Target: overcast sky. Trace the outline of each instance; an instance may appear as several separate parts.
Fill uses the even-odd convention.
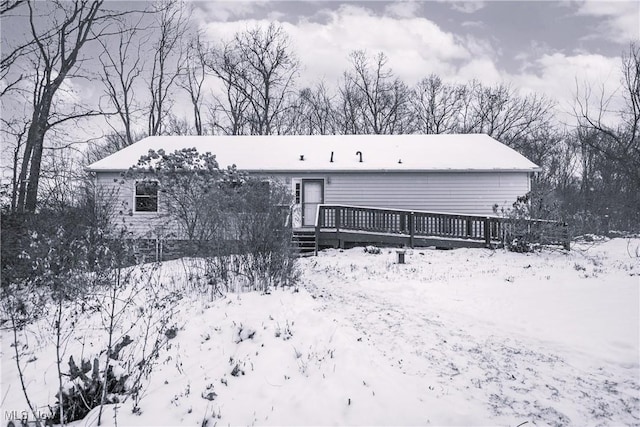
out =
[[[239,2],[194,2],[196,17],[212,39],[228,38],[236,31],[252,27],[257,23],[280,22],[292,39],[295,50],[305,68],[301,77],[302,84],[323,78],[333,85],[348,66],[348,52],[357,49],[365,49],[372,53],[384,51],[395,73],[410,84],[434,72],[446,80],[465,82],[475,78],[485,83],[507,82],[523,91],[536,91],[555,98],[562,109],[569,110],[576,86],[576,80],[605,88],[609,94],[619,85],[620,54],[628,48],[630,41],[640,39],[640,1],[403,1],[399,2],[365,1],[348,2],[332,1],[281,1]]]
[[[577,82],[611,95],[619,87],[621,54],[628,50],[630,41],[640,40],[640,1],[435,1],[352,1],[286,1],[192,1],[194,23],[205,31],[211,42],[230,39],[236,32],[275,21],[280,23],[291,38],[293,48],[303,67],[297,87],[303,87],[324,79],[328,87],[335,88],[343,72],[349,68],[348,54],[355,49],[365,49],[372,54],[382,51],[389,57],[388,64],[398,76],[410,85],[434,72],[446,81],[465,83],[474,78],[486,84],[505,82],[523,93],[533,91],[546,95],[558,101],[559,111],[571,112]],[[77,80],[76,96],[99,99],[104,88],[90,81]],[[14,37],[28,29],[23,20],[9,18],[3,22],[2,39]],[[142,1],[110,3],[121,8],[140,8]],[[185,115],[191,111],[185,99],[182,110]],[[570,114],[560,114],[561,120],[570,121]]]

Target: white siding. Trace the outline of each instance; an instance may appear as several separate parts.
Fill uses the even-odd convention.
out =
[[[408,209],[454,213],[488,215],[493,214],[493,206],[510,207],[517,197],[525,195],[530,189],[529,172],[459,172],[391,173],[377,172],[379,173],[271,174],[263,175],[290,185],[296,178],[324,180],[324,202],[328,204],[342,204],[372,207]],[[117,196],[114,212],[114,223],[123,225],[137,236],[155,237],[170,234],[172,229],[166,216],[162,214],[162,192],[159,196],[159,213],[147,213],[133,212],[133,183],[129,181],[123,183],[119,173],[97,173],[97,185]]]
[[[377,173],[342,173],[297,175],[283,174],[276,176],[286,183],[287,178],[324,179],[325,204],[343,204],[360,206],[419,210],[454,213],[488,215],[493,214],[493,205],[509,208],[517,198],[526,194],[530,189],[529,172],[460,172],[390,173],[381,172]]]
[[[104,173],[97,173],[96,180],[96,185],[98,196],[103,202],[108,204],[112,213],[112,222],[115,226],[117,230],[124,230],[136,237],[144,237],[153,238],[175,234],[177,228],[171,226],[169,219],[163,214],[162,203],[162,193],[159,194],[159,212],[134,212],[134,183],[130,180],[124,180],[118,172],[106,172]]]
[[[325,203],[334,204],[346,204],[366,206],[457,213],[480,214],[492,214],[494,205],[509,207],[516,199],[529,191],[529,178],[527,173],[413,173],[341,174],[331,175],[330,182],[325,181]]]

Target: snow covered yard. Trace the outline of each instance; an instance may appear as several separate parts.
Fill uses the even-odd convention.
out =
[[[102,423],[122,425],[465,425],[640,425],[640,259],[637,255],[640,239],[616,239],[602,243],[577,245],[569,255],[558,250],[527,254],[474,249],[439,251],[427,249],[407,250],[407,264],[396,265],[394,249],[383,249],[379,255],[365,253],[362,248],[322,251],[319,256],[299,260],[303,278],[298,289],[273,290],[270,294],[236,293],[211,302],[206,296],[185,292],[171,321],[177,326],[145,387],[138,416],[131,413],[131,402],[108,407]],[[56,379],[51,339],[37,339],[46,326],[33,325],[29,361],[25,368],[31,398],[41,406],[55,403]],[[26,409],[12,357],[10,333],[2,331],[2,411]],[[163,265],[165,276],[180,277],[179,260]],[[77,339],[70,341],[66,357],[82,352]],[[96,410],[75,425],[95,425]],[[171,284],[171,290],[182,288],[179,279]]]

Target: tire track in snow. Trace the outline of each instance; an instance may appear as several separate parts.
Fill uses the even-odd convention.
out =
[[[600,368],[585,370],[573,365],[560,355],[548,351],[543,344],[527,339],[527,343],[509,336],[508,332],[499,330],[484,331],[470,319],[452,312],[437,313],[434,309],[424,310],[428,305],[413,301],[404,296],[381,292],[353,279],[358,276],[352,267],[350,272],[333,272],[327,281],[321,284],[306,280],[305,286],[313,296],[324,299],[323,309],[337,320],[342,319],[361,332],[368,343],[387,358],[390,364],[405,374],[425,378],[425,390],[431,390],[443,399],[455,396],[482,404],[491,416],[517,424],[526,421],[536,424],[560,426],[585,424],[606,425],[616,424],[640,425],[640,388],[633,376],[625,377]]]

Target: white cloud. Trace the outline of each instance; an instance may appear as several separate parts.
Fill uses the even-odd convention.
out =
[[[457,72],[455,80],[460,83],[465,83],[474,79],[478,80],[484,84],[491,85],[500,83],[503,79],[503,76],[496,66],[494,62],[488,58],[475,58],[460,67]]]
[[[500,49],[496,49],[490,40],[476,37],[471,35],[467,35],[462,38],[462,43],[469,52],[474,59],[477,59],[481,57],[492,58],[497,58],[501,53]]]
[[[469,57],[469,51],[450,33],[445,32],[432,22],[424,18],[395,19],[387,17],[376,16],[364,8],[349,6],[344,6],[331,13],[327,24],[301,23],[292,35],[299,47],[303,62],[311,69],[324,68],[331,64],[342,64],[339,73],[347,67],[347,57],[350,52],[357,49],[365,49],[372,53],[383,51],[389,58],[389,63],[397,74],[409,82],[415,81],[433,72],[449,71],[451,62]]]
[[[625,44],[632,40],[636,40],[640,38],[640,2],[634,0],[632,1],[621,0],[613,1],[591,0],[583,0],[579,5],[578,14],[604,18],[604,22],[598,29],[601,35],[611,40]]]
[[[385,13],[394,16],[401,18],[410,18],[415,17],[419,9],[419,4],[414,1],[403,1],[399,2],[395,2],[390,4],[385,7]]]
[[[463,13],[472,14],[485,7],[486,4],[485,1],[462,1],[452,0],[451,5],[452,9]]]
[[[256,8],[262,8],[268,5],[267,0],[243,1],[228,1],[218,1],[196,2],[192,3],[195,7],[203,10],[205,15],[200,17],[206,20],[222,21],[225,22],[230,20],[242,18],[256,11]],[[198,13],[194,16],[198,17]]]
[[[464,21],[461,23],[462,27],[473,28],[484,28],[487,26],[481,21]]]
[[[412,18],[400,19],[377,16],[367,9],[359,6],[344,5],[336,10],[325,12],[326,18],[321,22],[302,21],[296,24],[285,22],[281,24],[291,39],[293,48],[306,68],[302,77],[307,85],[320,78],[325,78],[329,84],[336,82],[349,66],[348,56],[353,50],[364,49],[372,54],[382,51],[389,57],[389,64],[398,75],[410,84],[431,73],[449,73],[453,70],[451,62],[468,58],[470,53],[460,41],[450,33],[445,32],[432,22],[424,18]],[[269,25],[267,20],[259,21],[245,20],[232,22],[216,22],[207,26],[207,32],[212,40],[226,39],[236,32],[258,24]]]
[[[616,110],[621,108],[623,101],[618,90],[620,82],[620,59],[593,54],[580,54],[569,56],[559,53],[541,55],[531,65],[532,71],[510,76],[509,79],[524,92],[533,92],[546,95],[550,98],[558,101],[558,110],[564,122],[573,123],[572,114],[576,92],[584,93],[584,88],[590,87],[592,91],[592,101],[599,101],[600,96],[611,97],[610,108]]]
[[[378,16],[368,9],[358,5],[344,5],[336,9],[322,11],[323,20],[302,20],[296,23],[285,22],[281,24],[291,39],[293,51],[298,55],[304,68],[301,74],[299,86],[312,84],[322,78],[333,88],[341,78],[343,72],[350,68],[349,53],[357,49],[366,49],[371,55],[381,51],[389,57],[388,63],[398,77],[411,85],[434,72],[446,81],[464,83],[474,79],[489,85],[504,82],[521,89],[523,93],[534,92],[542,94],[559,101],[559,108],[566,113],[564,117],[568,121],[577,82],[587,82],[597,89],[603,87],[607,94],[614,93],[619,83],[619,59],[589,53],[551,54],[549,45],[532,43],[525,53],[518,56],[523,65],[519,71],[509,74],[499,65],[500,51],[493,46],[494,40],[457,35],[443,30],[433,22],[423,17],[395,18],[388,16]],[[211,23],[206,29],[212,40],[228,39],[236,32],[258,25],[266,26],[270,23],[266,19]]]

